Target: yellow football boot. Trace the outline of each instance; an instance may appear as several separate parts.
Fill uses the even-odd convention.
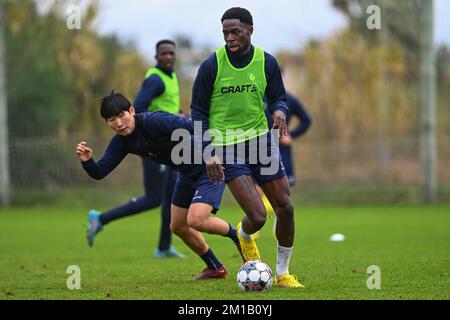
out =
[[[288,274],[284,274],[280,276],[276,276],[275,279],[274,283],[276,287],[293,288],[304,288],[304,285],[303,285],[298,281],[297,276]]]
[[[244,256],[248,261],[253,260],[260,260],[260,256],[258,248],[256,244],[256,242],[253,235],[252,235],[250,240],[246,240],[241,237],[239,233],[239,231],[242,227],[242,222],[240,222],[237,226],[237,235],[241,246],[242,252]]]

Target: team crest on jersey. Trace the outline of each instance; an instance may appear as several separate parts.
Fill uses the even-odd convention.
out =
[[[249,73],[249,78],[251,81],[255,81],[256,78],[254,74],[253,73]]]

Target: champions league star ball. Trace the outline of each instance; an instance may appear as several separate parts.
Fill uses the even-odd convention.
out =
[[[259,292],[268,290],[273,284],[273,274],[271,268],[265,263],[259,260],[253,260],[249,261],[242,265],[237,274],[237,282],[239,287],[242,291],[249,292]]]

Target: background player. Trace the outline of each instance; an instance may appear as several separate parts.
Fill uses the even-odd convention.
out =
[[[299,121],[296,127],[285,135],[280,137],[280,152],[284,167],[291,187],[295,185],[295,176],[292,153],[292,141],[305,134],[311,125],[311,118],[307,112],[303,104],[294,96],[290,92],[286,92],[288,111],[286,118],[286,123],[288,127],[293,117],[296,117]],[[266,108],[266,117],[268,121],[269,128],[273,126],[272,117],[268,108]]]
[[[292,152],[292,141],[305,134],[310,127],[311,123],[311,119],[301,101],[300,101],[290,93],[286,92],[288,111],[286,118],[286,123],[288,127],[293,117],[296,117],[299,121],[296,127],[285,135],[280,137],[280,144],[279,148],[282,161],[285,168],[289,183],[291,187],[295,185],[295,176]],[[261,195],[267,212],[272,213],[274,212],[265,194],[259,189]],[[266,117],[268,122],[269,128],[273,126],[272,117],[268,108],[266,108]],[[275,232],[276,228],[276,216],[275,216],[272,233],[276,240]]]

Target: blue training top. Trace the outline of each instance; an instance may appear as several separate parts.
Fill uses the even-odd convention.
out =
[[[81,164],[90,177],[99,180],[105,177],[117,167],[120,163],[129,153],[144,157],[166,165],[177,171],[194,174],[204,166],[184,163],[178,164],[173,163],[171,155],[173,149],[180,141],[171,141],[171,137],[174,130],[179,129],[186,129],[189,133],[190,144],[193,148],[192,138],[193,128],[192,121],[161,111],[148,112],[135,115],[135,129],[129,136],[114,135],[106,149],[101,159],[97,162],[91,159]]]

